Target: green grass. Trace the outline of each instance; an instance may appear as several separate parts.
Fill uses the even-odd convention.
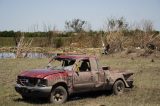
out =
[[[47,43],[48,45],[48,38],[46,37],[26,37],[25,40],[29,40],[33,39],[32,46],[35,47],[43,47],[46,46],[44,47],[48,46]],[[15,42],[14,37],[0,37],[0,47],[11,47],[16,46]],[[60,38],[61,38],[62,42],[62,45],[66,46],[67,44],[69,47],[71,40],[71,38],[70,37],[54,37],[51,41],[52,44],[50,46],[54,47],[53,46],[57,43],[55,42]]]
[[[11,47],[16,46],[15,42],[13,37],[0,37],[0,47],[5,47],[3,46],[8,47],[8,46]],[[32,45],[34,46],[38,46],[45,45],[46,41],[46,38],[44,37],[30,37],[25,39],[28,40],[33,39]]]
[[[6,46],[5,47],[11,46],[15,46],[14,38],[12,37],[0,37],[0,47]]]
[[[151,59],[143,58],[136,58],[132,60],[128,58],[105,57],[104,57],[101,57],[100,62],[101,60],[101,64],[113,67],[113,68],[124,69],[129,69],[136,73],[135,74],[134,78],[135,82],[134,84],[135,86],[132,90],[126,91],[123,95],[117,96],[112,95],[98,94],[95,96],[87,96],[85,97],[81,96],[81,99],[71,100],[64,104],[62,105],[67,106],[83,106],[81,105],[88,106],[99,106],[101,105],[110,106],[159,106],[160,104],[160,59],[155,59],[155,62],[151,62]],[[16,76],[22,71],[26,69],[38,68],[42,68],[47,64],[48,60],[49,59],[0,59],[0,106],[6,105],[6,106],[10,105],[14,106],[20,106],[37,105],[54,106],[54,104],[50,104],[46,102],[42,103],[41,101],[35,102],[27,102],[22,100],[20,95],[14,91],[14,85],[16,81]]]

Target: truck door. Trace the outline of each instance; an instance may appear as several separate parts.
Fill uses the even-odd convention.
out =
[[[89,59],[82,59],[84,60],[80,60],[78,63],[78,67],[77,70],[79,71],[75,71],[74,76],[73,87],[74,85],[74,90],[79,91],[87,91],[91,90],[94,86],[93,77],[92,78],[91,68],[90,64]]]
[[[90,58],[91,70],[94,83],[94,87],[97,88],[101,88],[99,89],[103,88],[105,80],[105,74],[103,70],[100,70],[99,66],[98,65],[97,59],[94,57],[92,58]]]

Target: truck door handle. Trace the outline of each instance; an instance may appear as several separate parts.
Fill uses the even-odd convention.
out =
[[[93,75],[91,75],[91,80],[93,80]]]

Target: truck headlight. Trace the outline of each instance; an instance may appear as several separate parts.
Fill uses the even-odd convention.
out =
[[[41,87],[44,87],[48,85],[48,81],[45,79],[38,79],[38,81],[37,85]]]

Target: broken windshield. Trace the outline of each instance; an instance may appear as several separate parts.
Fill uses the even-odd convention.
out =
[[[55,58],[51,60],[47,66],[47,68],[49,68],[53,70],[66,70],[71,71],[73,67],[73,65],[75,62],[75,60],[71,59],[57,58]]]

